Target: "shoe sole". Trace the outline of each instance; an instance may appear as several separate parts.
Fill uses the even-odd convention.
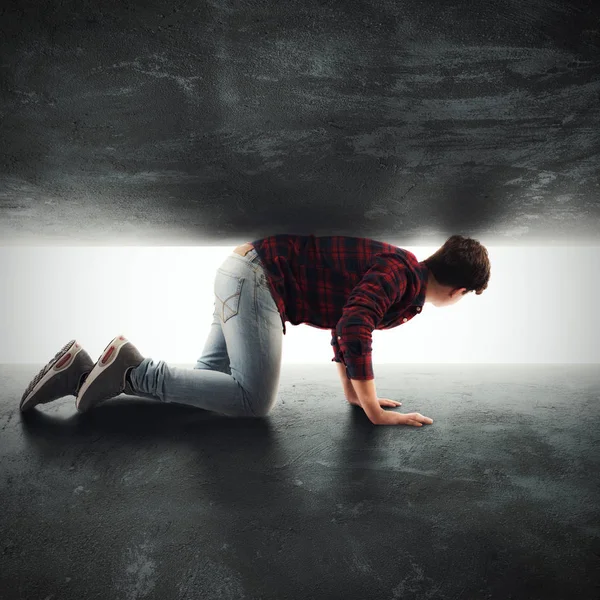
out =
[[[68,370],[73,364],[78,354],[85,349],[75,340],[70,340],[43,369],[34,377],[25,391],[22,397],[20,405],[20,410],[25,411],[39,404],[45,404],[57,398],[52,398],[43,402],[33,402],[34,397],[44,385],[58,373]]]
[[[123,336],[117,336],[106,347],[81,387],[76,398],[76,407],[77,411],[83,413],[102,400],[114,397],[122,393],[121,385],[115,384],[111,387],[104,388],[101,395],[87,393],[91,385],[113,365],[122,350],[128,344],[132,344]]]

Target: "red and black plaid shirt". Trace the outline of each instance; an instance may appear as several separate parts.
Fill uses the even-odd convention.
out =
[[[258,254],[268,279],[272,294],[281,315],[284,335],[286,319],[295,326],[302,323],[321,329],[331,329],[334,354],[332,361],[345,363],[347,378],[359,380],[374,380],[371,356],[372,331],[392,328],[401,325],[420,313],[424,304],[429,271],[424,263],[418,261],[413,253],[390,244],[366,238],[339,236],[326,236],[279,234],[251,242]]]

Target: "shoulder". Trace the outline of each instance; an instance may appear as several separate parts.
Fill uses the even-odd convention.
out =
[[[399,249],[389,252],[383,252],[378,254],[376,258],[379,263],[400,271],[407,271],[415,273],[417,272],[420,264],[416,256],[412,252],[398,248]]]

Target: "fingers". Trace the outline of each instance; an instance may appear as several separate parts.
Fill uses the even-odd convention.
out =
[[[433,424],[433,419],[426,417],[419,413],[411,413],[409,417],[413,417],[407,421],[407,424],[420,427],[424,424]]]
[[[395,401],[388,399],[383,399],[379,399],[380,406],[391,407],[397,407],[402,405],[402,403],[397,401]]]

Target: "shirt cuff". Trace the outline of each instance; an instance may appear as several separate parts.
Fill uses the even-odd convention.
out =
[[[371,354],[360,357],[360,361],[350,360],[346,357],[346,368],[347,374],[350,379],[363,380],[370,380],[374,379],[374,375],[372,367]]]

